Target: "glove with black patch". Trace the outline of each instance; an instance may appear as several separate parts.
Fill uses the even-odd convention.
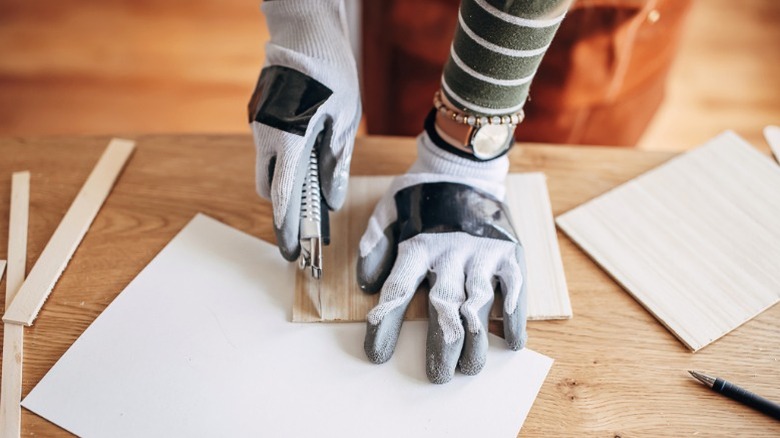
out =
[[[383,363],[392,356],[407,307],[419,285],[427,278],[430,286],[426,369],[429,379],[435,383],[445,383],[452,378],[457,366],[465,374],[475,375],[485,366],[488,343],[488,318],[497,288],[501,290],[505,338],[510,349],[522,349],[526,340],[526,266],[523,248],[516,236],[503,201],[505,189],[504,183],[509,164],[506,156],[487,161],[477,161],[455,155],[434,144],[432,128],[427,126],[418,139],[418,159],[406,174],[396,178],[376,207],[360,243],[357,273],[360,288],[369,293],[381,291],[379,304],[369,312],[365,345],[366,354],[374,363]]]
[[[299,230],[302,191],[306,169],[313,147],[319,150],[319,175],[322,195],[329,208],[336,211],[344,204],[355,134],[362,114],[356,65],[347,34],[345,7],[342,0],[265,0],[262,5],[271,37],[266,46],[266,61],[249,105],[249,120],[253,133],[257,152],[256,171],[256,187],[259,195],[272,201],[275,233],[281,253],[288,260],[295,260],[300,253]]]

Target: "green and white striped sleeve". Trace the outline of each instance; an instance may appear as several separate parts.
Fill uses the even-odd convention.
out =
[[[458,25],[451,49],[449,60],[445,66],[442,78],[442,90],[451,103],[466,112],[481,115],[504,115],[520,111],[524,105],[532,79],[563,18],[571,0],[462,0],[458,18]]]

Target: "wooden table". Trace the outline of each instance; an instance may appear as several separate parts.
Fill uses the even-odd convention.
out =
[[[530,322],[529,347],[557,359],[522,430],[522,436],[780,436],[780,423],[708,391],[688,377],[685,369],[709,370],[773,399],[780,399],[780,306],[776,306],[694,356],[677,340],[563,235],[559,236],[574,313],[573,320]],[[249,136],[137,136],[138,148],[33,326],[26,331],[23,394],[27,394],[96,317],[196,212],[203,212],[237,228],[273,242],[270,205],[254,193],[254,150]],[[11,171],[31,170],[31,201],[28,255],[28,272],[107,143],[108,137],[0,140],[0,258],[5,258]],[[554,209],[557,215],[669,159],[673,155],[622,149],[524,145],[511,150],[512,171],[545,171]],[[352,174],[391,174],[403,172],[415,158],[414,140],[402,138],[367,138],[357,142]],[[53,436],[68,434],[26,410],[22,418],[24,435]]]

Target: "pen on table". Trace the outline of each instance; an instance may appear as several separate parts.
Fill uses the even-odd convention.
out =
[[[780,404],[775,403],[725,380],[707,375],[696,371],[689,370],[688,372],[695,378],[714,391],[753,408],[780,421]]]

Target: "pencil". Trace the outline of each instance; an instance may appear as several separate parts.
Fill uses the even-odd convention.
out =
[[[753,393],[725,380],[707,375],[696,371],[687,371],[695,378],[714,391],[753,408],[780,421],[780,405]]]

